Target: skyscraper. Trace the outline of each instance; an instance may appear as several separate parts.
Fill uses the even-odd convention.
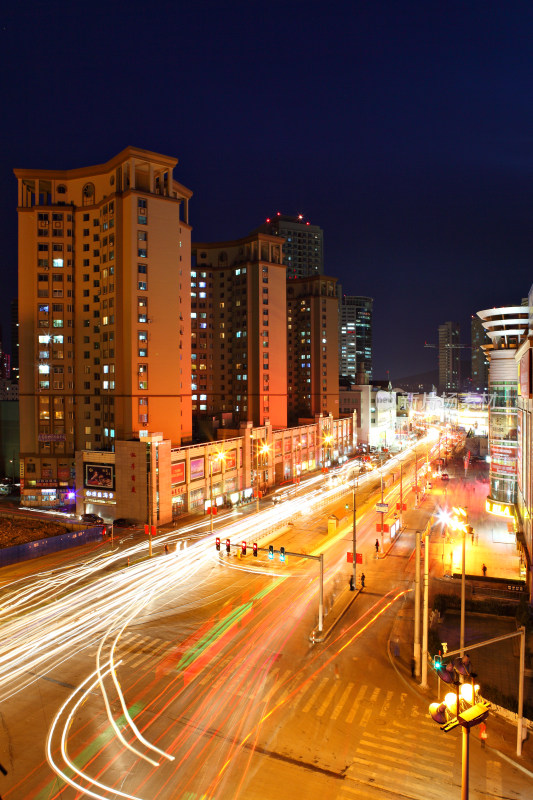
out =
[[[323,231],[319,226],[310,224],[302,215],[290,216],[277,212],[256,230],[284,238],[283,251],[283,262],[287,268],[287,279],[308,277],[324,273],[323,236]]]
[[[372,329],[373,299],[368,297],[339,295],[339,361],[340,375],[348,377],[354,383],[357,371],[364,371],[370,380],[372,376]]]
[[[290,425],[297,424],[299,419],[313,418],[318,414],[330,414],[337,419],[339,415],[338,341],[338,301],[336,291],[336,279],[322,276],[287,281],[287,327],[288,415]]]
[[[284,427],[287,423],[286,345],[287,337],[286,314],[286,270],[282,262],[281,243],[277,237],[257,232],[241,239],[215,243],[194,243],[191,275],[192,395],[192,410],[195,420],[216,418],[219,423],[227,418],[229,426],[250,420],[258,427],[268,420],[276,427]]]
[[[481,348],[491,342],[479,317],[473,316],[471,322],[471,344],[472,348],[471,365],[471,372],[472,390],[475,392],[488,392],[489,361],[485,351]]]
[[[460,391],[460,383],[461,379],[460,368],[460,355],[461,351],[460,342],[460,327],[459,323],[448,321],[439,326],[438,330],[439,356],[439,392],[456,392]]]
[[[74,478],[74,453],[83,450],[113,451],[118,440],[140,439],[155,430],[176,446],[191,438],[190,359],[190,231],[188,205],[192,192],[172,179],[176,159],[130,146],[105,164],[69,170],[15,169],[18,186],[19,246],[19,292],[18,299],[20,380],[21,470],[25,489],[37,503],[43,491],[55,492],[61,501]]]

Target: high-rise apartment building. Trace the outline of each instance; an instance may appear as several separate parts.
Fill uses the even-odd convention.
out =
[[[238,426],[240,422],[252,421],[255,426],[263,426],[267,420],[275,427],[284,427],[287,423],[286,343],[287,339],[286,310],[286,269],[282,262],[282,242],[275,236],[256,232],[244,238],[232,241],[215,243],[194,243],[193,248],[193,267],[191,273],[191,330],[192,412],[196,420],[213,420],[228,427]]]
[[[191,192],[172,178],[176,159],[130,146],[103,165],[67,170],[15,169],[18,186],[19,246],[19,287],[18,304],[20,381],[21,467],[24,489],[35,497],[44,491],[57,492],[59,501],[74,481],[74,452],[85,450],[113,451],[118,440],[141,439],[155,430],[176,446],[191,438],[190,339],[190,247],[189,202]]]
[[[449,321],[439,326],[438,331],[439,384],[439,392],[456,392],[460,391],[461,376],[460,365],[460,355],[461,351],[460,342],[460,327],[459,323]]]
[[[339,415],[338,301],[336,291],[336,279],[322,276],[287,281],[287,332],[288,408],[289,424],[295,424],[300,419],[311,419],[320,414],[330,414],[337,419]]]
[[[324,274],[323,231],[319,226],[310,224],[302,215],[290,216],[278,212],[265,220],[267,221],[256,230],[283,238],[283,262],[287,268],[287,279],[307,277]]]
[[[358,296],[350,296],[339,294],[339,360],[340,376],[347,377],[354,383],[357,372],[365,372],[370,380],[372,376],[372,332],[373,298]]]
[[[471,374],[472,390],[475,392],[486,393],[488,389],[489,361],[483,346],[491,343],[483,326],[481,319],[473,316],[471,322],[471,346],[472,350],[471,361]]]

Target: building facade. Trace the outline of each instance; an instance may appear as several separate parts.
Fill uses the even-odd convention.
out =
[[[484,393],[488,392],[488,384],[489,362],[485,350],[482,348],[490,342],[480,317],[472,317],[471,324],[471,346],[472,350],[471,361],[471,373],[472,391],[476,393]]]
[[[489,362],[489,424],[490,484],[487,506],[488,512],[516,517],[515,505],[517,501],[518,427],[517,397],[518,389],[518,372],[515,356],[520,342],[527,330],[528,322],[528,306],[515,306],[484,310],[477,313],[491,343],[484,346]]]
[[[338,304],[336,292],[336,279],[319,276],[302,278],[287,282],[286,326],[287,332],[287,396],[289,425],[295,425],[300,419],[313,419],[317,415],[331,415],[336,419],[339,415],[338,331]]]
[[[190,337],[190,244],[189,205],[191,192],[172,178],[176,159],[129,146],[106,164],[70,170],[17,169],[19,229],[19,294],[18,298],[20,387],[22,497],[29,496],[38,504],[52,491],[60,503],[75,484],[75,451],[115,452],[116,442],[147,437],[151,431],[160,431],[174,447],[191,440]]]
[[[448,321],[439,326],[438,331],[439,386],[439,391],[441,394],[445,392],[460,392],[461,384],[460,355],[461,351],[460,346],[460,328],[459,323]]]
[[[373,299],[368,297],[341,295],[339,297],[339,363],[340,375],[355,382],[357,371],[364,371],[371,381],[372,375],[372,333]]]
[[[276,427],[285,427],[287,423],[287,381],[286,269],[282,262],[282,243],[279,238],[262,233],[256,233],[244,238],[227,242],[194,244],[191,278],[191,337],[192,409],[194,419],[211,421],[222,427],[238,427],[241,422],[251,421],[256,427],[269,422]]]
[[[283,263],[287,266],[287,279],[301,278],[324,274],[323,230],[319,226],[310,224],[302,215],[293,216],[285,215],[278,212],[274,215],[266,219],[265,223],[259,227],[258,231],[283,238]]]

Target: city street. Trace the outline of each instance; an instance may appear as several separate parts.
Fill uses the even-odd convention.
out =
[[[427,713],[428,701],[393,661],[407,658],[408,641],[401,640],[394,655],[388,646],[393,626],[412,598],[414,532],[408,527],[386,557],[377,558],[375,501],[380,501],[380,482],[369,474],[357,494],[357,551],[362,553],[366,585],[322,645],[309,641],[318,616],[318,564],[295,556],[268,558],[267,542],[291,552],[325,555],[325,611],[345,592],[351,570],[345,555],[351,548],[351,486],[321,475],[321,482],[334,485],[321,492],[314,481],[296,488],[289,523],[283,522],[283,504],[227,521],[220,530],[221,550],[217,552],[213,538],[175,532],[161,535],[152,560],[146,558],[146,540],[134,535],[113,552],[108,544],[86,556],[58,554],[59,567],[38,577],[37,570],[52,570],[52,556],[2,570],[4,640],[0,645],[1,722],[6,741],[0,759],[8,774],[0,782],[3,800],[91,797],[104,798],[236,798],[264,800],[302,795],[308,798],[445,798],[461,796],[461,736],[442,733]],[[471,798],[530,797],[530,778],[490,751],[482,752],[474,742],[471,754]],[[256,559],[250,552],[257,533],[272,528],[271,514],[279,514],[279,535],[269,534]],[[399,496],[397,464],[390,464],[396,480],[384,489],[384,500],[394,505]],[[412,467],[404,470],[404,502],[413,508]],[[438,486],[423,503],[424,510],[442,501]],[[239,557],[243,526],[247,529],[247,556]],[[227,535],[234,545],[229,556],[224,550]],[[380,556],[389,549],[385,540]]]

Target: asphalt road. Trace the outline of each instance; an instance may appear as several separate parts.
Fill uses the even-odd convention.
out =
[[[194,539],[196,532],[168,534],[172,552],[146,559],[146,541],[127,540],[112,553],[110,547],[53,564],[29,564],[2,574],[3,641],[0,645],[0,726],[4,732],[0,760],[8,773],[0,779],[3,800],[92,797],[107,798],[241,798],[245,800],[291,798],[444,798],[460,796],[460,737],[445,737],[427,715],[427,705],[392,668],[387,644],[392,624],[412,577],[411,543],[406,538],[397,544],[394,558],[375,559],[375,495],[369,481],[358,493],[358,551],[363,553],[366,587],[324,645],[312,645],[308,636],[317,619],[318,571],[314,562],[290,557],[285,565],[261,552],[260,557],[218,554],[210,537]],[[295,494],[309,497],[274,543],[298,552],[324,553],[326,565],[325,599],[328,606],[350,575],[345,553],[351,549],[351,532],[345,530],[352,493],[345,486],[312,495],[316,486],[300,487]],[[529,797],[529,782],[511,767],[472,749],[472,797]],[[231,523],[232,541],[253,540],[261,526],[256,514]],[[328,533],[328,517],[334,511],[341,522],[335,533]],[[396,502],[398,485],[384,493]],[[188,549],[173,543],[187,537]]]

